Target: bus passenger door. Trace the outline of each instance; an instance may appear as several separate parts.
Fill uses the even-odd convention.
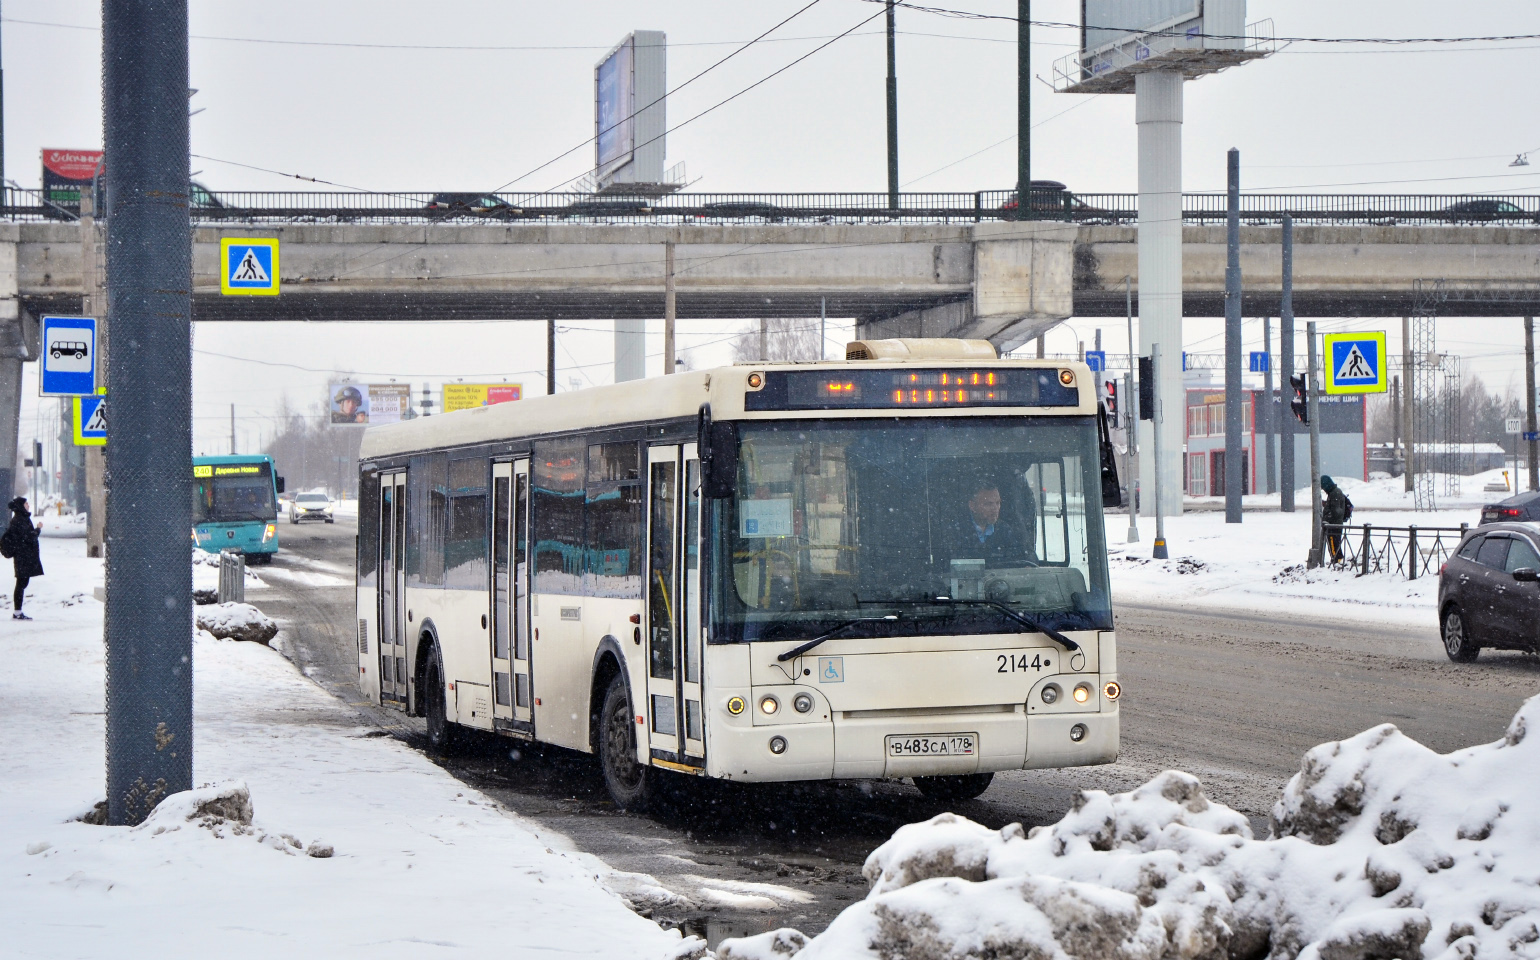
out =
[[[527,601],[527,536],[529,464],[527,460],[493,464],[492,603],[493,644],[492,649],[493,698],[494,728],[532,732],[531,695],[529,668],[529,625]]]
[[[408,701],[408,682],[404,588],[405,584],[404,544],[406,501],[406,474],[404,470],[381,474],[380,504],[378,521],[379,565],[379,667],[381,682],[381,701],[404,709]]]
[[[686,544],[687,505],[693,497],[696,520],[692,533],[698,532],[699,498],[699,471],[693,448],[669,445],[650,447],[648,470],[648,547],[646,632],[648,741],[656,757],[671,763],[699,766],[704,753],[701,707],[698,614],[687,613],[687,605],[699,594],[698,550],[693,543]],[[691,459],[682,463],[682,452]],[[693,477],[693,490],[686,489]]]

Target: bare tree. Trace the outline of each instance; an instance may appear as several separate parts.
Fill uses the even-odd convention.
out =
[[[823,358],[823,346],[820,329],[822,323],[816,318],[804,319],[763,319],[735,339],[733,346],[734,362],[741,363],[764,360],[785,361],[815,361]]]

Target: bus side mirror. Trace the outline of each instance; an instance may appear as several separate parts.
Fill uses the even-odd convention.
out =
[[[277,493],[281,494],[285,492],[285,478],[282,476],[276,476],[276,487]]]
[[[709,403],[701,405],[698,441],[698,450],[701,464],[703,497],[710,499],[730,498],[736,490],[737,452],[735,432],[731,422],[713,422]]]

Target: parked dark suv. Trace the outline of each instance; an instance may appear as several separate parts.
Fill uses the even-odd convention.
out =
[[[1528,492],[1482,507],[1479,524],[1484,525],[1499,522],[1540,521],[1540,492]]]
[[[1438,597],[1441,632],[1447,655],[1456,662],[1474,662],[1482,648],[1513,649],[1540,652],[1540,524],[1502,522],[1484,525],[1469,533],[1441,570]]]

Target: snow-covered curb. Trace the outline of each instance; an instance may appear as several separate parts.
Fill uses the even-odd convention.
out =
[[[872,891],[814,939],[787,930],[722,943],[721,960],[864,958],[923,960],[966,957],[1097,958],[1101,960],[1368,960],[1540,956],[1540,707],[1539,697],[1526,701],[1500,741],[1439,756],[1387,724],[1311,750],[1272,811],[1272,839],[1254,840],[1247,818],[1206,798],[1196,777],[1170,770],[1130,793],[1082,792],[1061,822],[1024,833],[1018,824],[995,831],[949,813],[903,828],[869,857],[864,869]]]
[[[217,639],[230,639],[255,642],[266,644],[278,634],[278,624],[254,606],[245,603],[225,602],[195,607],[195,620],[197,628],[207,632]]]

